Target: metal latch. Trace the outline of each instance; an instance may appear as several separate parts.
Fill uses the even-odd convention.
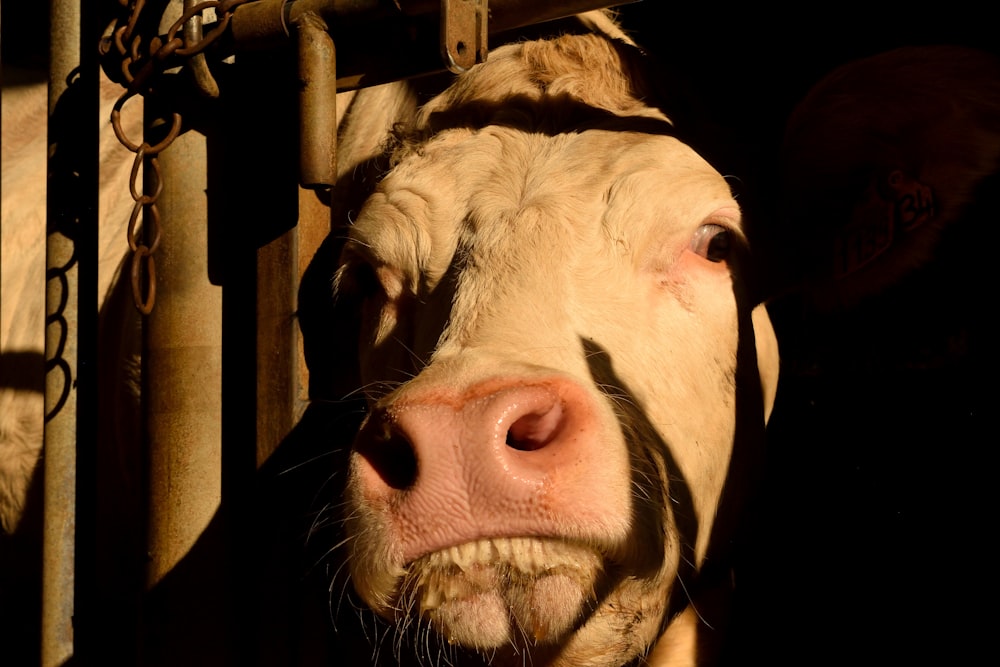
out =
[[[488,0],[441,0],[441,46],[442,56],[448,69],[454,73],[462,73],[478,63],[485,62],[487,56],[488,12]]]

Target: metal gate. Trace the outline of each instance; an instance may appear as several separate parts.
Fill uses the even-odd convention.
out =
[[[298,664],[286,607],[263,608],[253,513],[254,477],[298,422],[309,399],[308,378],[295,318],[297,291],[304,270],[330,229],[329,197],[336,180],[336,93],[434,71],[467,69],[485,57],[488,39],[523,26],[620,2],[499,0],[407,0],[138,0],[103,3],[51,0],[49,217],[47,251],[45,478],[41,661],[45,667],[70,664]],[[128,287],[142,320],[141,402],[130,416],[119,413],[119,351],[99,345],[96,283],[98,158],[98,80],[99,67],[124,86],[123,105],[142,95],[145,108],[144,138],[119,137],[138,157],[132,185],[136,207],[129,236]],[[143,445],[128,457],[108,451],[109,429],[124,420],[139,425]]]

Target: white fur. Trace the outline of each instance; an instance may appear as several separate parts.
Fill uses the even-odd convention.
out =
[[[481,647],[503,665],[506,645],[521,645],[520,634],[494,606],[510,605],[516,626],[541,638],[530,659],[538,665],[621,665],[651,651],[666,626],[664,645],[652,654],[650,665],[702,664],[697,638],[705,626],[690,607],[672,625],[667,601],[687,595],[676,582],[687,561],[697,569],[709,558],[712,529],[724,483],[737,490],[740,481],[728,477],[734,436],[745,432],[735,415],[738,334],[755,335],[763,397],[745,445],[760,436],[774,396],[778,349],[765,313],[736,302],[729,268],[689,253],[692,238],[706,221],[726,225],[740,237],[740,213],[723,178],[679,140],[620,127],[615,122],[659,121],[667,131],[670,121],[642,97],[641,81],[627,79],[612,41],[592,35],[502,47],[418,112],[390,160],[394,166],[353,224],[335,284],[341,301],[364,298],[360,383],[365,387],[403,385],[373,405],[392,414],[439,409],[431,395],[450,405],[461,404],[463,394],[510,374],[524,383],[555,381],[577,387],[598,416],[603,468],[589,472],[589,496],[569,473],[553,472],[563,483],[549,497],[562,513],[553,537],[587,545],[604,565],[586,564],[564,591],[563,605],[606,583],[602,567],[630,574],[603,597],[580,627],[545,624],[564,609],[546,611],[543,577],[519,587],[505,584],[460,613],[439,613],[439,598],[472,584],[464,576],[450,575],[443,551],[411,564],[399,555],[419,535],[400,526],[410,522],[403,497],[374,500],[368,463],[355,456],[348,498],[350,564],[355,588],[376,611],[391,620],[410,605],[428,607],[424,620],[460,644]],[[615,374],[626,383],[629,395],[616,405],[596,388],[583,339],[606,351]],[[477,567],[522,567],[524,542],[503,537],[480,549],[507,566],[481,559]],[[576,105],[589,107],[608,130],[559,127],[560,119],[580,112]],[[671,488],[681,478],[691,498],[675,511]],[[629,481],[639,460],[647,464],[635,495]],[[368,268],[381,285],[370,293],[358,276]],[[539,541],[536,549],[563,558],[550,542]],[[700,530],[694,539],[683,526],[693,518]],[[351,132],[351,111],[341,131]],[[439,524],[428,515],[425,530]]]
[[[2,188],[0,252],[0,355],[37,355],[40,359],[44,353],[46,179],[48,97],[46,82],[4,86],[0,119],[2,123]],[[28,487],[42,451],[43,409],[41,394],[33,388],[44,386],[41,364],[37,364],[38,377],[7,378],[16,386],[0,386],[0,526],[10,534],[18,528]],[[117,141],[108,122],[112,105],[123,89],[101,77],[101,186],[99,203],[100,239],[98,294],[102,302],[114,279],[119,265],[128,248],[124,232],[133,206],[128,185],[133,156]],[[122,116],[126,132],[133,140],[141,139],[141,99],[127,103]],[[8,66],[4,73],[8,81],[18,78]]]

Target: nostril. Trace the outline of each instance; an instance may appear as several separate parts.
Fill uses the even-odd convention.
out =
[[[516,419],[509,427],[506,438],[506,444],[514,449],[522,451],[533,451],[546,446],[557,437],[563,422],[563,410],[557,402],[546,411],[526,414]]]
[[[417,459],[412,444],[402,435],[387,428],[384,435],[367,438],[357,447],[357,453],[363,457],[380,477],[385,484],[393,489],[402,490],[410,487],[416,482],[417,474]]]

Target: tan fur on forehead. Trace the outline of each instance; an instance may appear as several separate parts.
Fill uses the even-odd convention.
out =
[[[570,131],[585,124],[616,117],[647,118],[669,124],[669,119],[659,110],[644,102],[650,92],[636,86],[644,78],[633,73],[640,65],[640,52],[633,46],[621,40],[593,34],[563,36],[556,39],[506,45],[490,53],[489,60],[457,78],[452,86],[424,106],[411,126],[396,127],[397,148],[391,162],[398,163],[436,133],[454,127],[480,128],[492,124],[503,125],[534,132]]]
[[[632,69],[639,66],[637,59],[639,53],[633,46],[595,34],[565,35],[554,40],[526,42],[504,46],[491,53],[488,62],[459,77],[446,95],[425,107],[417,124],[425,124],[439,105],[448,106],[468,103],[472,100],[502,102],[512,97],[525,96],[537,99],[565,94],[593,107],[619,113],[638,113],[646,106],[637,101],[645,92],[635,88],[638,77],[631,76]]]

